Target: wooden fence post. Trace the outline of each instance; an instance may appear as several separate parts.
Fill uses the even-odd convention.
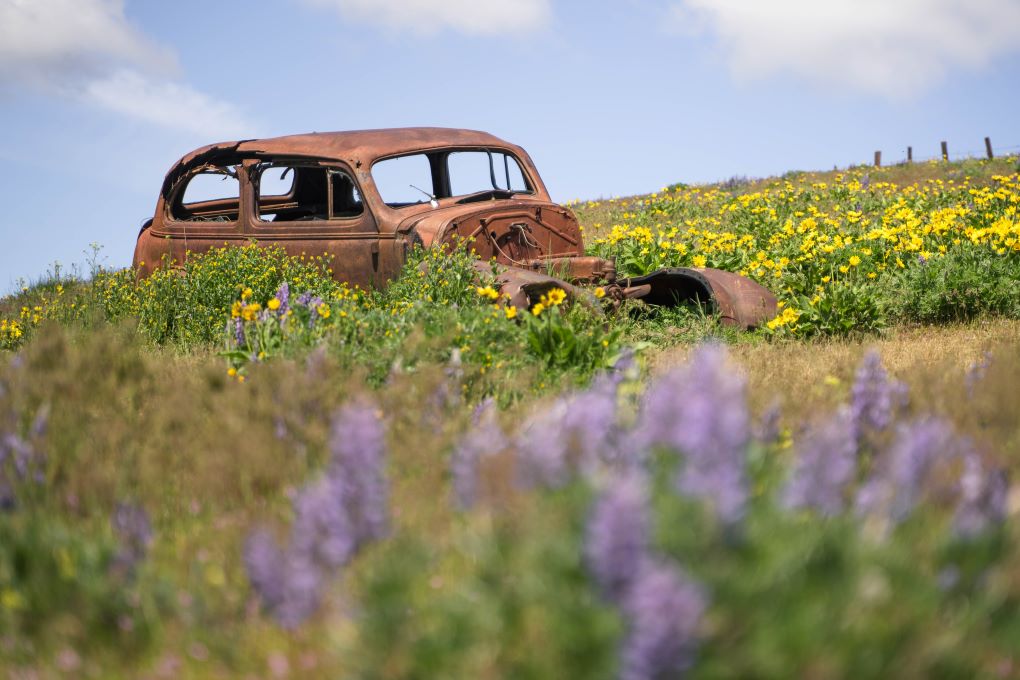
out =
[[[874,156],[874,163],[875,167],[881,167],[881,151],[875,151]]]
[[[941,141],[941,148],[942,160],[947,163],[949,159],[948,152],[948,146],[946,141]]]
[[[907,150],[907,161],[908,163],[912,163],[913,158],[912,157],[912,147],[908,145]]]
[[[994,158],[991,142],[989,137],[985,137],[984,139],[987,157],[989,160]]]

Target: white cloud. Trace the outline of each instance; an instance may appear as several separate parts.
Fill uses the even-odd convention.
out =
[[[551,18],[550,0],[304,0],[308,4],[335,9],[345,18],[376,24],[391,29],[426,34],[433,34],[445,29],[473,35],[487,35],[522,32],[541,29],[548,25]]]
[[[958,67],[978,69],[1007,52],[1020,51],[1020,3],[1015,0],[680,0],[670,7],[673,26],[696,33],[708,29],[717,35],[734,75],[752,79],[786,72],[835,89],[845,88],[897,98],[911,97],[938,82],[948,70]]]
[[[0,74],[7,79],[27,81],[40,84],[48,81],[78,78],[106,70],[113,64],[128,62],[157,72],[170,73],[176,69],[176,62],[171,52],[154,44],[126,20],[122,0],[0,0]]]
[[[15,89],[29,87],[50,95],[68,97],[131,118],[169,129],[214,138],[236,135],[248,125],[232,106],[198,91],[176,78],[179,68],[173,51],[157,44],[129,22],[125,16],[123,0],[0,0],[0,84]]]
[[[85,101],[137,120],[206,137],[210,141],[242,137],[249,126],[240,112],[231,104],[217,100],[182,83],[151,79],[135,71],[120,70],[103,79],[93,80],[87,83],[82,94]]]

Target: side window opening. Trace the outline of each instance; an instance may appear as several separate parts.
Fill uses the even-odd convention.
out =
[[[188,221],[219,222],[236,222],[239,214],[240,189],[236,166],[226,165],[208,165],[201,168],[189,176],[175,194],[175,198],[171,203],[171,216],[173,220]]]
[[[434,189],[432,169],[428,157],[424,154],[414,154],[385,159],[374,163],[371,170],[373,180],[384,202],[391,207],[403,207],[428,202]]]
[[[323,221],[356,217],[363,213],[364,207],[353,179],[344,171],[311,163],[287,163],[276,162],[259,165],[254,174],[257,200],[256,213],[260,221],[267,222]]]

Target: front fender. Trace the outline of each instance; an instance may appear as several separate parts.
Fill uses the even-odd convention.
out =
[[[619,284],[626,289],[647,286],[647,290],[638,298],[649,304],[671,306],[691,301],[706,305],[721,317],[722,323],[747,329],[754,328],[775,317],[777,310],[777,299],[770,291],[751,279],[728,271],[710,268],[670,268],[659,270],[643,276],[623,279]]]

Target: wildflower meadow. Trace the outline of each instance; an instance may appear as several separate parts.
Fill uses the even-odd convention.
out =
[[[494,275],[475,268],[470,249],[415,251],[400,277],[383,290],[363,290],[333,281],[328,260],[293,256],[263,244],[216,249],[144,279],[94,264],[87,276],[54,273],[0,300],[0,673],[3,677],[562,678],[1017,677],[1020,673],[1020,426],[1014,388],[1020,380],[1020,169],[1015,158],[880,169],[862,168],[699,187],[675,185],[649,196],[576,203],[590,253],[614,257],[624,277],[664,267],[716,267],[748,274],[779,295],[779,315],[753,332],[723,327],[706,308],[653,309],[628,301],[618,310],[569,303],[565,291],[553,288],[528,310],[508,305]]]

